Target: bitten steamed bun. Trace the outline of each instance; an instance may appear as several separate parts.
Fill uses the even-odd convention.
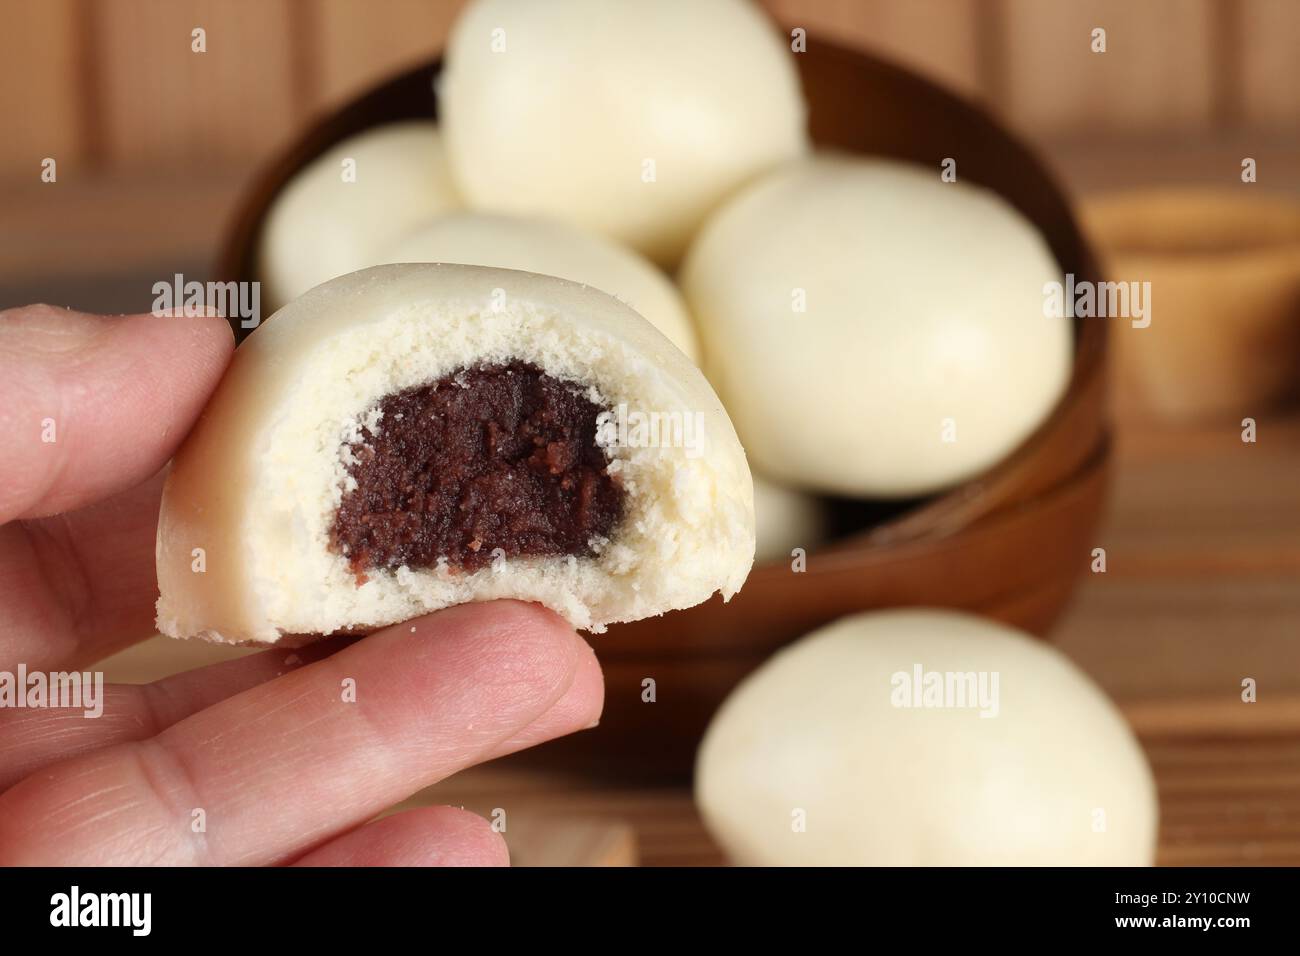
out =
[[[892,498],[932,493],[976,475],[1009,454],[1045,419],[1063,392],[1071,369],[1072,332],[1069,320],[1044,316],[1044,286],[1063,277],[1043,238],[1026,219],[995,193],[975,186],[941,182],[938,170],[879,159],[821,156],[789,165],[750,185],[708,220],[688,254],[679,280],[701,337],[706,373],[726,404],[756,468],[793,486],[854,496]]]
[[[276,313],[242,344],[200,419],[176,455],[163,490],[157,540],[158,628],[168,636],[276,643],[287,636],[373,629],[457,603],[505,597],[541,603],[588,631],[700,603],[719,590],[728,599],[745,580],[755,554],[752,482],[743,452],[724,410],[698,368],[642,317],[604,292],[558,278],[467,265],[411,264],[367,268],[320,285]]]
[[[469,204],[478,208],[566,219],[620,240],[663,264],[673,264],[710,208],[753,175],[806,151],[805,109],[789,44],[757,7],[745,0],[655,0],[651,2],[609,2],[605,0],[474,0],[452,30],[439,96],[452,171]]]
[[[278,194],[268,212],[258,248],[258,270],[265,304],[273,310],[326,280],[379,263],[379,250],[423,220],[461,206],[448,171],[439,130],[433,121],[405,121],[375,127],[340,142],[302,169]]]
[[[1064,656],[1046,644],[992,621],[948,611],[903,610],[868,613],[842,619],[781,650],[735,689],[715,716],[698,752],[695,796],[706,824],[735,862],[751,865],[1151,865],[1157,829],[1155,790],[1149,766],[1125,720],[1096,686]]]
[[[698,346],[679,291],[662,272],[632,251],[587,230],[553,220],[466,212],[436,218],[401,239],[384,252],[381,262],[445,262],[490,266],[555,276],[591,286],[619,298],[653,324],[693,361],[698,361]]]

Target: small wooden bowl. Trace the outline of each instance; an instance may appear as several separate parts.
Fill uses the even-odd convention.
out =
[[[786,562],[756,565],[742,592],[726,605],[716,598],[698,607],[614,628],[592,640],[606,672],[606,707],[601,727],[515,758],[653,778],[689,774],[697,742],[712,713],[732,686],[776,649],[840,615],[906,604],[972,609],[1042,635],[1064,607],[1077,576],[1087,569],[1105,491],[1109,448],[1105,420],[1105,322],[1075,322],[1076,364],[1066,393],[1047,421],[1012,455],[989,472],[944,494],[908,506],[874,509],[843,502],[832,506],[842,537],[809,556],[805,573],[794,573]],[[859,52],[819,42],[798,58],[810,110],[811,132],[817,145],[914,161],[937,170],[945,157],[957,158],[959,178],[990,187],[1005,197],[1042,231],[1062,268],[1082,280],[1098,281],[1097,263],[1075,224],[1067,200],[1036,158],[979,109],[897,66]],[[222,280],[253,280],[256,238],[271,198],[298,169],[335,143],[377,123],[437,115],[433,83],[440,65],[432,63],[396,78],[319,123],[262,175],[250,191],[224,247],[220,270]],[[643,680],[654,679],[656,702],[643,702]]]
[[[1115,329],[1117,360],[1117,409],[1121,415],[1160,419],[1254,418],[1300,393],[1300,202],[1244,185],[1230,189],[1172,188],[1110,194],[1085,202],[1081,217],[1100,254],[1109,280],[1151,282],[1151,325],[1142,329],[1120,319]]]

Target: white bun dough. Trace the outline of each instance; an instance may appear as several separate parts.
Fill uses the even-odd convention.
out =
[[[407,121],[378,126],[340,142],[299,171],[275,198],[267,214],[258,249],[258,274],[262,282],[263,305],[273,310],[324,281],[377,263],[379,249],[423,220],[462,206],[449,175],[440,134],[433,121]],[[355,161],[355,180],[345,182],[345,160]]]
[[[754,865],[1151,865],[1158,823],[1153,775],[1131,731],[1115,707],[1076,665],[1048,645],[995,622],[949,611],[896,610],[846,617],[783,649],[737,687],[714,718],[698,753],[695,796],[709,829],[737,863]],[[985,718],[980,707],[895,707],[895,698],[909,689],[896,674],[912,678],[918,664],[923,672],[997,673]],[[800,810],[805,829],[797,831]]]
[[[940,180],[938,171],[877,159],[822,156],[778,170],[747,188],[706,223],[687,258],[679,279],[702,341],[706,372],[726,404],[756,468],[793,486],[863,497],[896,498],[935,492],[971,477],[1009,455],[1047,417],[1064,390],[1071,370],[1073,334],[1068,319],[1044,317],[1044,284],[1063,277],[1041,235],[1003,199],[985,189]]]
[[[697,367],[646,321],[610,295],[564,280],[519,272],[460,265],[385,265],[335,279],[294,300],[255,331],[236,351],[232,364],[173,463],[163,494],[158,534],[158,627],[165,635],[235,642],[277,642],[282,636],[372,629],[453,604],[501,597],[541,602],[583,629],[600,631],[610,622],[633,620],[702,602],[717,590],[727,599],[740,588],[752,563],[754,544],[752,486],[746,460],[725,411]],[[363,428],[383,428],[374,416],[381,398],[473,367],[524,360],[553,377],[582,384],[600,407],[673,416],[683,423],[682,440],[651,443],[630,430],[604,451],[626,495],[623,520],[596,556],[515,557],[469,573],[451,567],[372,569],[360,585],[344,557],[330,548],[330,525],[348,481],[350,453]],[[195,549],[202,549],[206,570],[195,573]]]
[[[698,345],[685,306],[675,286],[659,269],[635,253],[603,237],[571,225],[552,220],[477,213],[459,213],[437,218],[394,243],[384,254],[383,262],[444,262],[490,266],[555,276],[591,286],[619,298],[658,328],[693,361],[698,361]]]
[[[767,480],[754,474],[754,499],[757,535],[756,559],[760,561],[791,560],[791,550],[797,547],[809,550],[821,542],[825,536],[826,515],[823,503],[813,496]]]
[[[709,209],[754,174],[806,152],[805,109],[791,50],[774,26],[748,0],[661,0],[639,3],[598,0],[476,0],[467,6],[451,32],[439,95],[448,152],[455,178],[469,204],[477,208],[562,218],[624,242],[664,265],[674,264]]]

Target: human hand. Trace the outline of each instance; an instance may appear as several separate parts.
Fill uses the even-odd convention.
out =
[[[595,724],[603,705],[603,679],[591,648],[559,617],[537,606],[505,601],[456,607],[359,638],[332,638],[292,651],[275,649],[142,685],[105,686],[102,717],[88,720],[81,708],[17,709],[0,705],[0,865],[235,864],[376,865],[505,864],[505,844],[481,817],[448,807],[421,808],[367,823],[376,813],[461,769]],[[190,428],[229,360],[234,345],[225,319],[149,316],[101,317],[37,305],[0,313],[0,606],[0,673],[75,671],[152,634],[156,587],[154,545],[163,467]]]

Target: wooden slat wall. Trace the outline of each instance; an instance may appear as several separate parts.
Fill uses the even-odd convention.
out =
[[[1239,61],[1241,100],[1246,122],[1263,127],[1276,127],[1294,132],[1300,124],[1300,3],[1295,0],[1242,0],[1240,7],[1239,49],[1244,52]]]
[[[4,25],[0,30],[0,121],[3,125],[5,143],[0,149],[0,175],[39,178],[43,158],[54,157],[62,170],[72,171],[83,164],[90,150],[78,100],[82,79],[77,58],[78,41],[77,0],[49,0],[43,3],[25,3],[6,6]]]
[[[128,173],[234,171],[250,167],[280,146],[315,114],[440,48],[462,0],[8,0],[0,43],[0,117],[7,139],[0,153],[0,178],[35,176],[42,157],[54,154],[64,170],[87,166]],[[1300,3],[1295,0],[762,0],[780,20],[898,59],[968,94],[988,101],[1016,127],[1038,139],[1126,136],[1135,133],[1203,135],[1236,126],[1292,138],[1300,131]],[[1088,36],[1095,25],[1108,29],[1108,53],[1091,54]],[[207,29],[208,53],[191,53],[189,32],[197,25]]]
[[[363,3],[356,0],[321,0],[316,5],[319,18],[318,69],[317,101],[328,106],[371,86],[400,69],[426,60],[440,50],[463,0],[385,0]]]
[[[1200,131],[1209,127],[1215,101],[1214,30],[1216,6],[1209,0],[1094,0],[1086,3],[1057,3],[1040,0],[1003,0],[1001,55],[1005,63],[997,106],[1021,128],[1044,134]],[[1090,47],[1093,28],[1106,29],[1106,53],[1093,53]]]
[[[819,35],[874,51],[925,72],[949,86],[969,95],[979,95],[984,89],[979,39],[985,4],[977,0],[816,0],[764,0],[764,4],[781,23],[806,28],[812,43]]]
[[[111,166],[178,166],[192,169],[242,163],[251,155],[258,156],[295,126],[299,106],[294,100],[291,1],[282,0],[121,0],[86,6],[86,13],[91,19],[100,78],[94,89],[85,92],[94,97],[102,114],[104,160]],[[206,53],[191,51],[191,31],[197,27],[206,30]]]

